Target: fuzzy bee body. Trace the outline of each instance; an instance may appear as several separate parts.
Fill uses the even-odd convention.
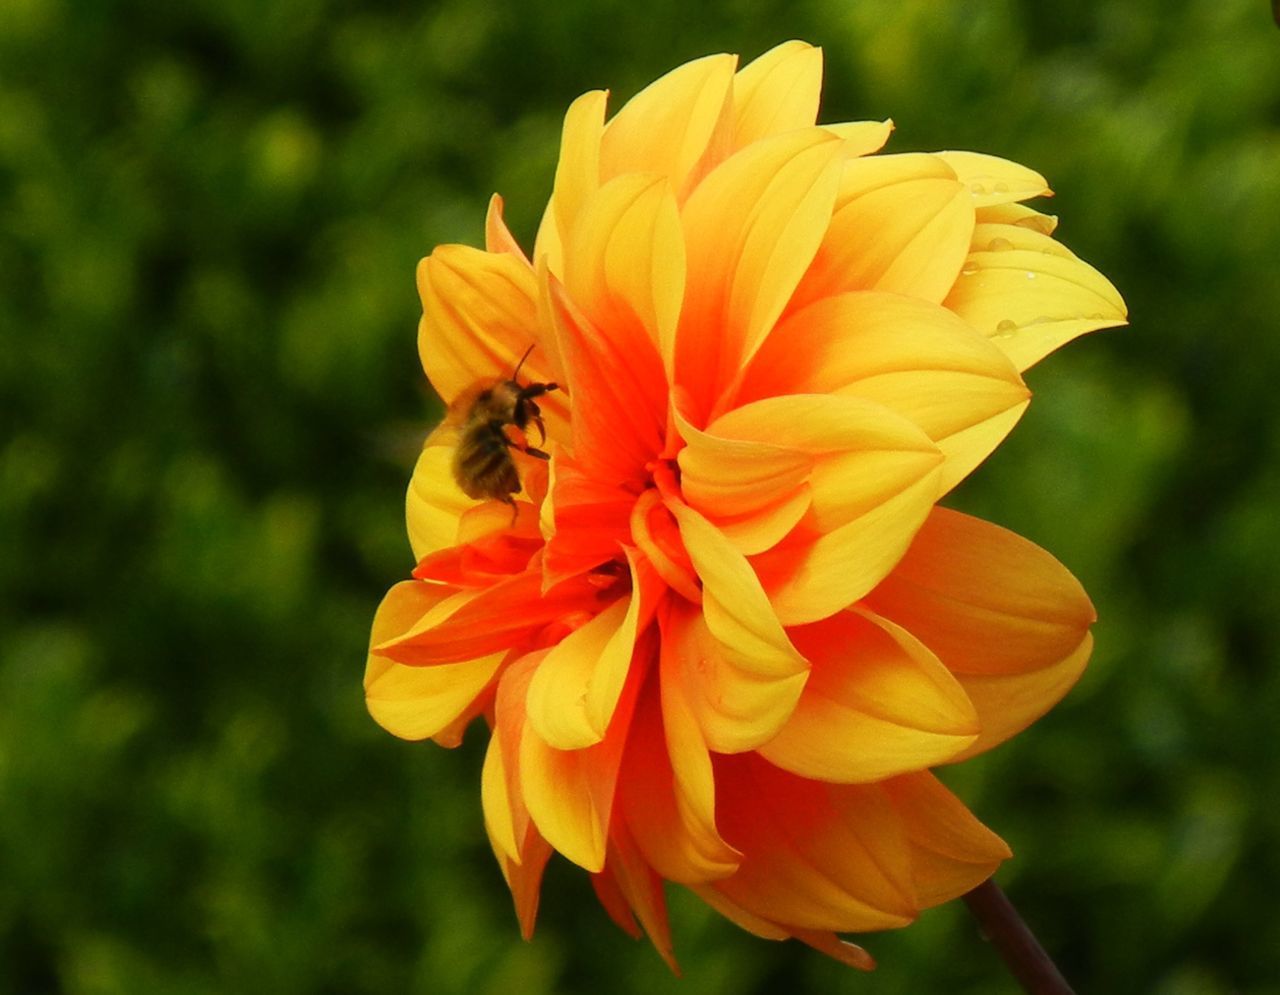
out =
[[[512,378],[481,381],[459,396],[452,404],[445,424],[453,424],[458,429],[458,441],[453,455],[452,470],[460,489],[472,499],[501,501],[515,507],[513,496],[523,489],[512,453],[513,449],[539,459],[550,459],[549,454],[528,444],[523,434],[530,424],[536,426],[543,442],[545,430],[536,398],[558,389],[558,384],[536,382],[523,385],[517,380],[519,364]]]

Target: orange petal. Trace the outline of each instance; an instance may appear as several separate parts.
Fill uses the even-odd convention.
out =
[[[609,826],[622,756],[636,701],[647,667],[639,663],[631,667],[604,741],[580,750],[557,750],[539,736],[531,721],[524,724],[519,749],[520,786],[529,814],[541,834],[564,856],[591,872],[601,871],[605,861]],[[657,652],[656,647],[646,638],[636,650],[637,662]]]
[[[389,732],[404,739],[417,740],[434,736],[459,717],[488,685],[505,657],[505,652],[500,652],[434,668],[405,667],[371,651],[367,660],[364,685],[367,706],[372,717]],[[442,600],[445,592],[419,581],[404,581],[392,587],[379,607],[373,625],[371,646],[377,646],[409,629]]]
[[[772,333],[752,363],[739,393],[739,405],[761,397],[794,393],[839,394],[874,401],[920,427],[946,457],[941,486],[945,492],[959,482],[995,448],[1025,409],[1030,393],[1007,357],[973,328],[942,307],[896,295],[858,291],[822,300],[790,316]]]
[[[605,180],[629,172],[657,173],[667,177],[680,200],[700,175],[706,159],[722,157],[724,149],[718,147],[717,137],[724,132],[737,56],[714,55],[686,63],[652,83],[626,103],[605,129],[600,149],[602,176]]]
[[[632,837],[647,861],[663,878],[690,885],[724,877],[736,870],[738,854],[724,842],[716,828],[714,778],[707,746],[681,685],[680,664],[664,636],[661,653],[661,682],[650,681],[640,696],[625,756],[618,803]]]
[[[526,263],[509,253],[491,253],[460,245],[443,245],[418,265],[417,280],[423,307],[418,342],[423,367],[437,392],[448,405],[480,380],[511,376],[525,350],[534,347],[521,370],[522,380],[552,382],[564,379],[554,367],[554,344],[545,342],[537,318],[537,285],[534,273]],[[551,394],[539,401],[550,438],[561,441],[567,437],[567,404],[562,396]]]
[[[684,686],[710,749],[723,752],[753,749],[773,736],[792,710],[807,678],[808,664],[791,643],[777,619],[750,564],[706,518],[680,502],[669,502],[683,541],[704,588],[702,606],[677,606],[667,618],[662,637],[681,647]]]
[[[918,909],[912,878],[910,847],[899,816],[878,785],[832,785],[804,779],[782,771],[751,754],[716,758],[720,824],[726,840],[743,853],[741,868],[732,876],[709,886],[749,913],[792,930],[866,931],[904,926],[914,918]]]
[[[526,643],[543,627],[567,615],[583,612],[593,615],[613,600],[608,591],[603,591],[587,578],[577,578],[559,585],[543,594],[540,573],[536,568],[482,590],[461,592],[440,603],[408,629],[376,646],[376,652],[393,660],[413,666],[425,666],[469,660]]]
[[[529,261],[508,228],[503,218],[504,200],[499,194],[494,193],[490,199],[485,222],[486,250],[491,253],[508,253],[528,265]]]
[[[556,644],[541,663],[529,688],[528,719],[546,744],[560,750],[580,749],[602,741],[607,731],[631,667],[638,632],[652,617],[659,596],[665,588],[650,566],[627,549],[632,590]]]
[[[658,454],[663,445],[667,415],[666,381],[658,353],[641,333],[626,335],[626,328],[598,329],[568,296],[562,283],[546,274],[545,297],[572,389],[573,428],[572,455],[597,478],[641,490],[647,479],[646,465]]]
[[[677,207],[667,179],[661,175],[632,173],[610,180],[586,201],[572,236],[566,240],[564,282],[568,293],[598,330],[608,337],[614,351],[635,363],[644,363],[652,355],[662,355],[669,368],[684,291],[685,269],[684,243]],[[665,415],[665,383],[658,403]]]
[[[1126,305],[1112,284],[1089,264],[1057,250],[1021,248],[988,242],[985,247],[969,252],[960,275],[943,304],[987,336],[1006,354],[1021,372],[1063,344],[1087,332],[1125,323]]]
[[[605,872],[611,875],[620,894],[639,919],[655,948],[674,973],[679,974],[679,968],[675,958],[662,879],[646,861],[628,832],[625,824],[620,823],[611,829]]]
[[[983,729],[978,740],[955,759],[971,756],[1005,740],[1034,721],[1066,693],[1081,673],[1092,645],[1088,630],[1096,616],[1090,601],[1074,577],[1048,553],[1011,532],[961,513],[937,508],[891,575],[865,599],[868,607],[904,627],[929,647],[958,679],[976,708]]]
[[[967,189],[953,177],[917,177],[909,172],[901,180],[876,187],[852,198],[845,196],[834,214],[821,246],[789,306],[793,310],[826,296],[852,290],[880,290],[940,303],[953,284],[964,262],[974,225],[974,209]],[[846,168],[854,171],[872,160],[856,160]]]
[[[975,741],[979,730],[978,717],[958,682],[926,647],[901,628],[862,610],[842,612],[818,624],[789,629],[790,637],[811,662],[810,677],[793,713],[776,737],[758,749],[761,756],[780,767],[804,777],[846,783],[875,781],[906,772],[921,770],[947,760]]]
[[[784,134],[755,143],[735,154],[710,173],[686,203],[683,216],[688,262],[687,294],[676,343],[676,368],[693,401],[693,419],[701,424],[719,396],[774,325],[816,251],[828,223],[842,164],[840,140],[816,127]]]
[[[1053,195],[1044,177],[1032,170],[1017,163],[990,155],[966,151],[946,151],[933,154],[949,165],[969,191],[977,208],[1021,201],[1040,196]]]
[[[543,503],[543,512],[551,511],[543,564],[544,589],[618,557],[622,541],[628,541],[629,524],[636,497],[634,493],[598,476],[567,454],[558,453],[553,463],[554,483],[549,501]]]
[[[734,80],[734,150],[739,149],[755,141],[788,131],[813,126],[816,120],[821,89],[823,62],[821,50],[802,41],[792,40],[776,46],[740,70]]]
[[[930,907],[961,896],[991,876],[1001,862],[1012,855],[1005,842],[979,822],[967,808],[930,773],[922,772],[891,779],[883,784],[883,790],[899,814],[912,849],[913,877],[922,907]]]

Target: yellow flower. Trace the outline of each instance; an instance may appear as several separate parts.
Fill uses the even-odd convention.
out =
[[[526,934],[532,931],[542,870],[553,849],[590,872],[604,907],[629,931],[639,922],[671,961],[662,882],[683,883],[742,927],[769,938],[795,937],[861,968],[871,958],[834,934],[896,927],[981,883],[1010,852],[928,770],[992,748],[1041,715],[1075,683],[1090,653],[1093,606],[1074,578],[1046,552],[1000,528],[935,505],[1004,438],[1029,402],[1020,371],[1080,333],[1124,322],[1124,304],[1108,281],[1050,237],[1056,220],[1020,204],[1050,191],[1037,173],[975,152],[879,155],[889,122],[816,126],[821,51],[790,41],[740,70],[729,54],[692,61],[652,84],[605,123],[605,92],[586,93],[568,109],[554,188],[530,262],[505,228],[496,196],[487,221],[487,250],[442,245],[419,266],[421,362],[454,415],[425,445],[408,494],[408,529],[418,568],[385,598],[376,618],[365,683],[370,713],[394,735],[453,745],[480,714],[493,729],[482,779],[485,822]],[[477,381],[516,394],[535,384],[533,409],[476,409]],[[469,472],[480,462],[491,474],[481,500]],[[459,445],[484,453],[459,468]]]

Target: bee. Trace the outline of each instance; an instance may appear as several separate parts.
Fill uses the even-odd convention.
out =
[[[462,393],[451,406],[445,423],[457,426],[458,438],[452,461],[452,473],[461,490],[473,499],[497,500],[516,508],[513,496],[523,488],[510,450],[517,450],[537,459],[550,460],[550,454],[529,444],[523,433],[532,423],[540,434],[539,445],[545,444],[546,431],[536,399],[559,388],[556,383],[533,382],[523,386],[518,379],[520,370],[533,348],[532,344],[521,358],[510,378],[481,381]]]

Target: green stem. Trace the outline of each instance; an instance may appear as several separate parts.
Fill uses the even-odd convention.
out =
[[[1028,995],[1075,995],[1072,989],[1010,901],[991,878],[964,895],[964,901],[977,921],[984,936],[997,950],[1010,972]]]

